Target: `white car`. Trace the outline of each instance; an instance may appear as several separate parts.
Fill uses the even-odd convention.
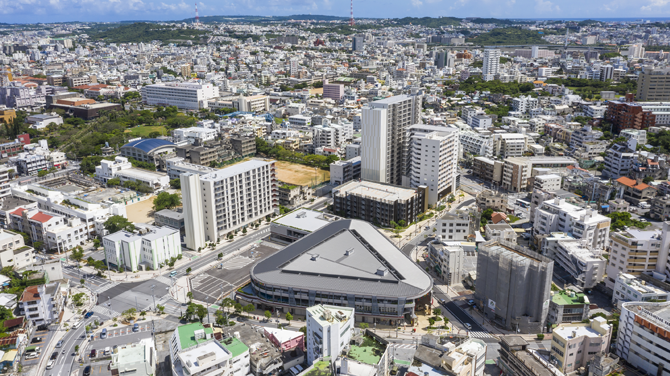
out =
[[[469,323],[464,323],[464,326],[469,330],[473,329],[472,328],[471,324]]]
[[[47,365],[46,368],[48,370],[54,369],[53,368],[55,364],[55,360],[50,360]]]
[[[25,355],[25,360],[27,360],[34,359],[39,357],[39,354],[36,352],[32,352]]]

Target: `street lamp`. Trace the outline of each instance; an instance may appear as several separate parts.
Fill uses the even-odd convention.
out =
[[[151,286],[152,295],[153,305],[153,310],[155,313],[155,301],[154,290],[155,286],[153,283]]]
[[[113,317],[111,309],[111,299],[108,295],[108,304],[107,302],[110,318],[112,318]]]

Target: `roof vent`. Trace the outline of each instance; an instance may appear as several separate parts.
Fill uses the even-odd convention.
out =
[[[346,256],[351,256],[354,252],[354,248],[349,248],[351,249],[348,249],[345,253]]]
[[[303,211],[299,213],[296,215],[296,218],[306,218],[306,212]]]
[[[377,275],[384,276],[388,273],[388,269],[384,267],[379,267],[376,272]]]
[[[310,261],[316,261],[319,257],[319,255],[317,254],[312,254],[310,259],[312,260]]]

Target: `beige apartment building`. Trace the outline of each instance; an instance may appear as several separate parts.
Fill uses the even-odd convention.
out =
[[[665,273],[664,269],[667,262],[667,247],[662,247],[662,235],[660,231],[646,231],[631,229],[610,234],[611,251],[606,271],[607,276],[606,285],[610,289],[614,290],[617,278],[619,274],[624,273],[634,276],[638,276],[642,273],[647,272],[655,272]],[[665,261],[662,257],[658,258],[663,248],[666,253]],[[664,222],[664,231],[668,226]],[[657,266],[661,267],[661,271],[657,270]]]
[[[638,77],[638,81],[636,99],[640,101],[666,101],[670,100],[670,71],[669,67],[664,69],[645,69]]]
[[[571,373],[581,367],[585,367],[587,364],[596,354],[609,352],[608,351],[612,333],[612,327],[603,317],[595,317],[587,323],[561,324],[553,330],[550,356],[551,360],[556,362],[555,365],[565,374]]]

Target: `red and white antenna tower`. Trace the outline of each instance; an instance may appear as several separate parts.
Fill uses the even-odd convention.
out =
[[[198,24],[199,24],[199,13],[198,15],[197,1],[195,4],[195,23]]]
[[[354,22],[353,7],[353,0],[351,0],[350,5],[350,20],[349,24],[350,26],[354,26]]]

